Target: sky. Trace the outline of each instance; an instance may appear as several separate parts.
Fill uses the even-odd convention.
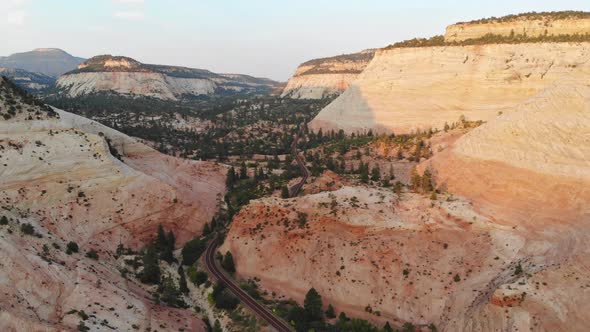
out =
[[[506,0],[484,1],[462,0],[185,0],[0,0],[0,32],[3,37],[0,46],[0,55],[4,56],[37,48],[60,48],[73,55],[87,58],[101,54],[124,55],[145,63],[175,65],[207,69],[220,73],[239,73],[285,81],[291,76],[299,64],[311,59],[355,52],[365,49],[383,47],[395,42],[416,37],[427,37],[443,34],[446,26],[456,22],[488,17],[534,11],[579,10],[590,11],[590,0]]]

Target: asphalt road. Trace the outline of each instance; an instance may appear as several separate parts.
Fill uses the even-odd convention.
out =
[[[289,197],[293,197],[297,196],[305,183],[309,177],[310,174],[304,162],[302,157],[298,154],[297,149],[298,136],[296,133],[292,146],[292,152],[295,157],[297,163],[301,169],[303,176],[300,182],[291,187],[289,191]]]
[[[219,237],[218,237],[211,241],[206,250],[205,255],[205,260],[206,266],[209,271],[218,281],[222,283],[246,306],[267,322],[279,332],[291,332],[295,330],[287,323],[273,314],[270,310],[259,303],[237,285],[233,278],[228,277],[216,263],[215,258],[216,249],[219,244]]]

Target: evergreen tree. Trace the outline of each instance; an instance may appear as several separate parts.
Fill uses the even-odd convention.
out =
[[[384,331],[385,332],[392,332],[394,331],[392,327],[390,325],[389,321],[387,322],[386,323],[383,329]]]
[[[312,287],[307,293],[304,300],[304,308],[308,317],[312,321],[320,321],[323,319],[322,300],[320,294]]]
[[[233,258],[233,255],[228,250],[223,258],[223,259],[221,264],[224,269],[231,274],[235,273],[235,266]]]
[[[328,307],[327,311],[326,309],[326,317],[330,319],[332,319],[336,317],[336,315],[333,306],[331,304]]]
[[[182,265],[180,265],[178,269],[179,277],[180,275],[179,284],[179,289],[181,293],[186,294],[189,292],[185,275],[184,270]]]
[[[143,262],[144,268],[141,274],[140,279],[143,283],[154,284],[158,284],[160,281],[160,268],[158,263],[158,259],[156,250],[153,245],[147,246],[147,248],[143,256]]]
[[[213,331],[214,332],[223,332],[221,325],[219,321],[219,320],[216,319],[214,324]]]
[[[211,229],[210,228],[209,223],[206,223],[203,229],[202,234],[204,236],[206,236],[210,234],[211,233]]]
[[[156,250],[160,251],[164,250],[167,246],[167,240],[165,232],[162,225],[160,224],[159,223],[157,234],[156,243],[155,241]]]
[[[373,181],[379,181],[381,178],[380,170],[378,166],[374,166],[373,170],[372,168],[371,179]]]
[[[366,183],[368,183],[369,179],[369,166],[367,162],[367,164],[363,164],[362,161],[360,167],[359,165],[360,178],[361,182]]]
[[[283,187],[282,185],[281,192],[281,198],[286,199],[290,197],[290,195],[288,187],[285,184]]]
[[[243,161],[242,161],[240,169],[240,179],[248,179],[246,163]]]
[[[226,180],[226,186],[229,188],[233,188],[234,185],[236,180],[236,174],[233,165],[227,173]]]

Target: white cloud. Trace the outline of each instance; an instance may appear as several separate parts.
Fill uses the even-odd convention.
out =
[[[131,20],[142,20],[144,17],[144,13],[141,11],[130,10],[128,11],[117,11],[112,14],[115,18]]]

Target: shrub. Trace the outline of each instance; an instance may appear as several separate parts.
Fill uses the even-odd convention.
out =
[[[0,225],[6,225],[8,224],[8,220],[6,216],[2,216],[0,219]]]
[[[69,255],[73,253],[77,253],[79,250],[79,248],[76,242],[71,241],[67,243],[66,249],[66,253]]]
[[[20,229],[23,234],[29,235],[33,235],[35,232],[34,228],[32,225],[28,223],[25,223],[21,225]]]
[[[91,259],[97,260],[99,259],[99,255],[93,248],[86,253],[86,257],[90,258]]]

